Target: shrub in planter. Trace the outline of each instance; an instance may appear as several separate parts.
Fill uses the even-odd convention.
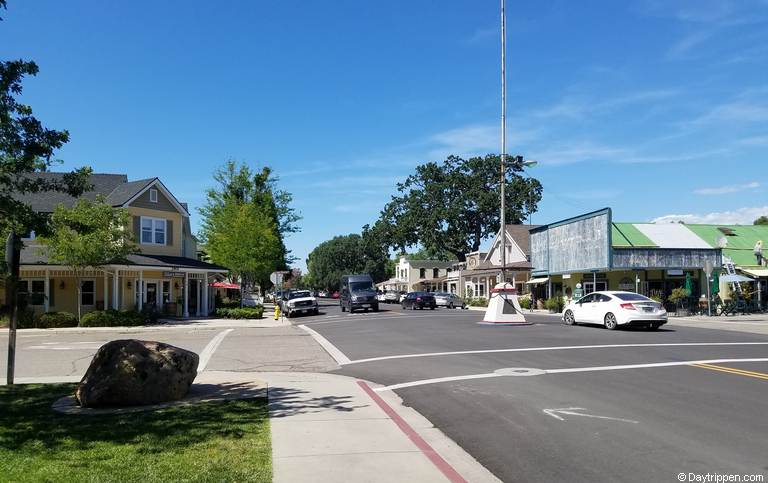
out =
[[[544,304],[546,309],[554,313],[558,313],[562,312],[565,304],[562,296],[556,296],[550,298],[546,300]]]
[[[50,328],[73,327],[77,327],[78,325],[77,317],[73,314],[68,312],[48,312],[40,315],[37,319],[35,326],[38,328]]]

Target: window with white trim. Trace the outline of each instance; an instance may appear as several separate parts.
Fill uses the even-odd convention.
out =
[[[166,220],[157,218],[147,217],[141,217],[141,244],[149,244],[166,245]]]
[[[81,305],[86,306],[93,306],[95,303],[95,280],[82,280],[81,283]]]
[[[18,299],[21,304],[34,305],[44,305],[45,301],[45,282],[42,280],[22,280],[18,282]]]
[[[154,189],[150,189],[149,192],[149,194],[150,202],[157,203],[158,201],[158,190]]]

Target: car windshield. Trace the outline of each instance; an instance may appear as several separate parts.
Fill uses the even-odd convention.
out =
[[[352,291],[373,290],[372,283],[373,282],[367,281],[363,281],[359,282],[350,282],[349,287],[350,285],[350,291]]]
[[[309,291],[294,291],[296,292],[291,292],[289,296],[290,299],[301,298],[309,297],[311,296]]]
[[[618,294],[612,294],[616,297],[622,300],[627,301],[642,301],[647,302],[652,300],[646,297],[639,294],[633,293],[620,293]]]
[[[447,297],[451,295],[449,293],[441,292],[437,292],[433,295],[441,297]]]

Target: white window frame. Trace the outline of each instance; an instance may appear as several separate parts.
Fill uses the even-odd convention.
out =
[[[159,202],[158,201],[158,190],[156,189],[150,189],[149,192],[149,198],[150,202],[155,203]]]
[[[96,279],[81,279],[80,282],[81,285],[80,290],[80,305],[84,307],[91,307],[95,306],[96,300],[96,289],[97,291],[96,283]],[[86,293],[93,294],[93,304],[83,304],[83,297]],[[82,289],[85,282],[93,282],[93,292],[86,292]]]
[[[142,245],[158,245],[163,246],[168,244],[167,231],[167,219],[159,218],[142,216],[140,218],[140,234],[139,238]],[[151,228],[152,239],[150,242],[146,242],[143,237],[144,229],[144,224],[145,220],[151,221],[152,229]],[[156,235],[158,231],[158,227],[157,222],[162,222],[163,228],[162,230],[163,234],[163,238],[164,242],[160,243],[156,242]]]

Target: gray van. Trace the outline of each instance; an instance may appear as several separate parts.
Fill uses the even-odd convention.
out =
[[[370,275],[346,275],[341,278],[340,305],[342,312],[348,309],[351,313],[356,309],[365,309],[366,311],[370,308],[374,311],[379,311],[379,303],[377,299],[373,280]]]

